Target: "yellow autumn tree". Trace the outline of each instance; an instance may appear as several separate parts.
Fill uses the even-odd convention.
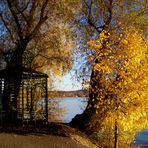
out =
[[[123,32],[115,35],[111,34],[105,32],[105,31],[101,33],[99,39],[95,41],[90,41],[89,44],[95,51],[97,56],[98,64],[95,64],[94,70],[100,73],[99,78],[100,87],[98,95],[98,100],[97,105],[95,101],[94,106],[96,112],[102,118],[101,128],[98,129],[97,134],[102,145],[102,146],[106,146],[113,147],[115,143],[113,142],[116,135],[116,143],[120,148],[125,147],[130,147],[135,134],[139,131],[144,128],[148,128],[147,108],[146,104],[147,100],[148,86],[148,81],[147,77],[148,73],[148,43],[147,38],[144,33],[140,30],[136,28],[132,27],[127,27]],[[107,41],[102,51],[102,47],[105,40]],[[95,90],[98,88],[90,88]],[[90,58],[92,59],[92,55]]]

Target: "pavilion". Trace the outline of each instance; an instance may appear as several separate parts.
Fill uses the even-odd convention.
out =
[[[23,123],[21,124],[29,123],[33,123],[38,121],[47,122],[48,122],[48,94],[47,81],[48,75],[45,74],[31,69],[30,68],[20,67],[12,67],[14,68],[10,67],[0,71],[0,123]]]

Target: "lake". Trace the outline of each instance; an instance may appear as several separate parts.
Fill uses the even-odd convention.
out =
[[[85,98],[55,98],[57,99],[52,99],[51,101],[53,100],[58,103],[58,107],[60,108],[64,108],[66,111],[65,113],[64,111],[63,118],[63,122],[68,123],[69,123],[76,114],[81,114],[83,112],[87,105],[87,99]],[[144,129],[146,130],[143,129],[142,131],[135,135],[135,139],[133,143],[133,145],[139,145],[144,148],[148,148],[148,130]]]
[[[55,106],[59,106],[57,107],[62,108],[66,111],[63,114],[63,122],[65,123],[69,123],[76,114],[81,114],[83,112],[87,105],[87,99],[85,98],[57,98],[50,100],[53,101],[59,104]]]
[[[85,98],[73,98],[75,99],[71,98],[64,98],[61,102],[60,100],[59,107],[67,109],[66,110],[66,111],[64,115],[64,121],[65,123],[69,123],[76,114],[81,114],[83,112],[87,105],[87,99]]]

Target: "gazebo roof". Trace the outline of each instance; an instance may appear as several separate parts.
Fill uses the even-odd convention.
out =
[[[36,71],[32,69],[23,67],[11,67],[4,69],[0,71],[0,78],[6,78],[4,79],[11,78],[16,78],[21,75],[22,75],[23,80],[24,79],[26,79],[33,78],[31,79],[44,78],[48,78],[48,75],[44,73]]]

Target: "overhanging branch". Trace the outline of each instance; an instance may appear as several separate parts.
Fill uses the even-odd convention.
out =
[[[7,0],[7,3],[10,11],[14,19],[15,23],[17,27],[17,31],[18,35],[21,40],[23,39],[23,36],[21,26],[19,22],[19,19],[14,10],[12,5],[12,1],[11,0]]]
[[[109,5],[108,3],[107,9],[109,13],[109,16],[105,18],[105,20],[104,25],[100,26],[97,26],[94,21],[93,19],[92,12],[92,2],[91,0],[90,5],[84,0],[84,2],[88,9],[88,24],[92,27],[100,34],[102,31],[102,30],[106,29],[104,30],[107,30],[112,18],[112,8],[113,0],[109,0]]]
[[[43,4],[41,9],[39,22],[37,24],[33,30],[26,38],[29,40],[31,40],[39,30],[42,25],[48,18],[47,14],[45,15],[44,16],[45,10],[46,8],[49,1],[50,0],[46,0]],[[33,8],[32,7],[32,9],[33,9]],[[35,10],[34,9],[34,11],[35,11]],[[33,16],[32,15],[32,17],[33,17]]]

